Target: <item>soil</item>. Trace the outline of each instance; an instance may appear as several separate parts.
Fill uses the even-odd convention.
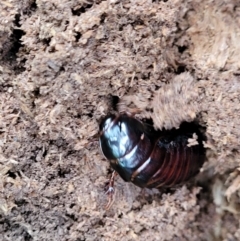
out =
[[[240,180],[239,176],[240,152],[240,2],[235,0],[206,0],[196,1],[174,0],[169,1],[137,0],[98,0],[94,1],[76,0],[1,0],[0,5],[0,185],[0,240],[7,241],[54,240],[85,241],[106,240],[192,240],[240,240],[239,215]],[[196,121],[202,126],[207,140],[205,144],[207,152],[206,162],[195,181],[168,191],[156,190],[143,190],[118,178],[115,185],[114,203],[109,210],[105,210],[107,199],[104,188],[112,170],[102,154],[97,139],[100,119],[112,111],[131,111],[138,108],[138,118],[151,118],[156,129],[179,127],[183,121]]]

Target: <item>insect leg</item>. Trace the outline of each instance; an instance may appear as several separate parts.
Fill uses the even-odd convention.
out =
[[[107,211],[110,208],[114,201],[114,198],[113,200],[115,190],[114,189],[114,181],[116,176],[118,175],[116,171],[113,171],[113,172],[109,181],[109,182],[106,193],[104,193],[108,195],[108,202],[105,208]]]

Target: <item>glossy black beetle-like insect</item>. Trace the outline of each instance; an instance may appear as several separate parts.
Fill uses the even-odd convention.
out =
[[[162,132],[157,132],[150,126],[140,121],[133,117],[126,114],[116,116],[112,115],[105,118],[100,125],[100,144],[103,154],[110,162],[111,167],[127,182],[131,182],[140,187],[154,188],[165,187],[170,187],[185,182],[198,173],[204,161],[204,148],[200,136],[193,128],[187,128]],[[195,132],[198,140],[198,145],[188,145],[189,138],[193,138]],[[113,192],[113,187],[115,172],[109,182],[109,193]]]

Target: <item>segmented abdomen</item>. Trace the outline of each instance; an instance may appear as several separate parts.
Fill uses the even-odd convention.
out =
[[[183,136],[172,137],[168,137],[166,141],[164,137],[160,137],[156,142],[153,147],[150,155],[144,163],[133,172],[132,176],[131,181],[137,185],[144,182],[145,184],[144,186],[149,188],[165,186],[172,186],[186,181],[198,173],[199,169],[202,165],[204,160],[201,153],[202,149],[201,145],[197,145],[189,147],[187,146],[189,136]]]

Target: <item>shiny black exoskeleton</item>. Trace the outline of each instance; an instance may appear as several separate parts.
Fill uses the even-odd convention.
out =
[[[163,186],[168,187],[185,182],[198,173],[204,161],[204,149],[199,133],[192,129],[183,129],[161,132],[157,132],[150,126],[140,121],[133,117],[126,114],[116,116],[112,115],[105,118],[100,125],[100,145],[103,153],[110,162],[112,168],[127,182],[131,182],[140,187],[145,187],[150,188]],[[193,137],[194,132],[198,138],[198,145],[188,146],[188,139]]]

